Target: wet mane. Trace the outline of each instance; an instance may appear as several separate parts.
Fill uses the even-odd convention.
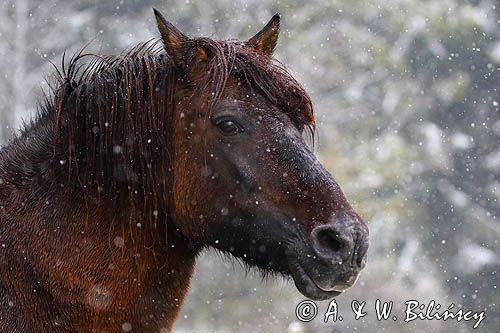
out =
[[[216,41],[206,38],[189,40],[188,47],[202,47],[210,59],[207,73],[201,81],[189,82],[183,69],[175,67],[159,40],[152,40],[138,45],[128,52],[117,56],[101,56],[78,52],[68,63],[57,70],[57,79],[40,110],[37,121],[25,129],[22,136],[27,135],[38,122],[53,124],[53,146],[54,162],[65,173],[61,180],[70,189],[79,189],[96,197],[116,200],[126,196],[132,208],[152,218],[158,211],[168,212],[168,203],[158,195],[167,193],[170,185],[165,182],[169,177],[171,162],[172,130],[176,115],[174,111],[180,89],[187,90],[191,89],[191,93],[207,97],[201,102],[210,111],[221,97],[230,74],[249,84],[247,88],[256,90],[287,114],[298,127],[314,131],[314,121],[310,98],[301,86],[287,72],[280,64],[236,41]]]

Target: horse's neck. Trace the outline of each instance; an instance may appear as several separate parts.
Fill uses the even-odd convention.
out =
[[[81,331],[118,331],[131,325],[134,331],[158,331],[161,327],[169,328],[175,318],[189,285],[197,249],[176,233],[171,223],[160,225],[158,232],[167,237],[168,241],[147,242],[141,221],[131,220],[127,207],[112,207],[82,199],[78,194],[69,195],[57,184],[51,184],[50,179],[33,179],[42,166],[31,160],[29,170],[19,169],[16,179],[11,178],[15,172],[6,173],[0,187],[1,206],[0,223],[2,238],[7,240],[2,246],[3,256],[11,257],[9,267],[0,267],[0,285],[11,291],[8,296],[18,308],[18,313],[26,312],[26,318],[33,318],[27,314],[35,303],[41,308],[33,324],[36,331],[56,331],[61,328],[69,328]],[[22,278],[7,281],[7,268],[17,272]],[[43,299],[35,295],[47,295]],[[9,197],[2,195],[11,192]]]

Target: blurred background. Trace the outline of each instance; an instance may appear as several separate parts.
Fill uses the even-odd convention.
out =
[[[19,127],[36,112],[38,98],[53,70],[51,63],[60,64],[65,48],[71,54],[90,42],[88,50],[108,54],[118,53],[138,42],[157,36],[151,7],[156,7],[181,30],[192,36],[208,36],[216,39],[249,38],[263,26],[276,11],[282,13],[282,31],[275,55],[308,90],[314,102],[318,128],[316,150],[321,160],[334,175],[355,208],[370,225],[371,245],[368,265],[355,286],[337,298],[344,321],[324,324],[321,316],[309,323],[301,323],[295,317],[295,306],[303,299],[291,282],[280,279],[263,280],[257,273],[247,272],[238,264],[215,253],[207,252],[199,259],[191,290],[173,332],[378,332],[471,332],[473,322],[416,321],[406,324],[401,319],[378,322],[372,309],[376,299],[395,302],[395,312],[403,313],[404,301],[411,299],[427,302],[432,299],[446,307],[451,303],[476,311],[486,311],[486,318],[477,331],[499,332],[500,322],[498,275],[500,264],[500,110],[500,0],[442,0],[438,1],[392,0],[226,1],[222,0],[202,1],[86,0],[68,1],[0,0],[0,144],[4,145]],[[367,301],[368,316],[355,322],[349,305],[353,299]],[[319,302],[320,315],[329,303]]]

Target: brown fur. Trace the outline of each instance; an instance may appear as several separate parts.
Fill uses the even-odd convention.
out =
[[[302,246],[313,249],[308,238],[321,219],[327,222],[331,215],[348,216],[349,237],[361,244],[360,251],[349,249],[353,265],[337,268],[338,278],[349,283],[362,266],[360,261],[366,254],[367,231],[329,174],[316,163],[299,136],[303,129],[315,131],[311,102],[306,92],[270,55],[276,43],[279,23],[275,17],[269,26],[273,33],[260,32],[267,40],[254,40],[248,45],[238,41],[215,41],[208,38],[189,39],[167,24],[160,28],[164,45],[154,41],[143,43],[126,54],[107,57],[78,53],[59,72],[59,76],[36,119],[0,151],[0,291],[0,327],[7,332],[112,332],[131,329],[138,332],[169,331],[187,291],[197,255],[203,247],[213,245],[214,237],[229,238],[221,247],[253,265],[286,274],[294,273],[295,261],[288,263],[282,258]],[[246,173],[220,161],[220,170],[211,170],[206,160],[214,156],[211,144],[227,140],[214,136],[211,113],[221,113],[220,105],[229,105],[229,101],[236,101],[251,112],[255,126],[263,116],[287,129],[283,140],[279,139],[280,132],[272,127],[259,145],[283,143],[285,151],[267,155],[259,167],[262,173],[277,169],[282,173],[263,175],[262,179],[277,186],[261,190]],[[254,250],[255,236],[241,231],[243,236],[252,239],[247,244],[231,236],[220,216],[221,208],[229,210],[235,221],[249,215],[246,206],[255,204],[258,192],[268,197],[254,213],[274,211],[276,218],[297,213],[302,225],[297,234],[296,226],[285,232],[268,233],[289,238],[269,241],[267,256],[247,257]],[[321,291],[317,297],[332,297],[333,291]],[[231,242],[241,243],[241,249],[228,246]],[[295,246],[284,252],[281,244]],[[277,221],[268,227],[283,228]],[[280,178],[285,172],[289,174],[285,182]],[[253,154],[250,149],[242,160]]]
[[[210,97],[205,104],[214,105],[224,90],[226,81],[232,71],[242,76],[293,115],[300,124],[312,124],[309,98],[294,81],[286,83],[292,88],[285,92],[280,85],[289,79],[283,69],[271,64],[269,59],[235,43],[201,39],[197,42],[209,52],[218,54],[208,66],[210,74],[197,83],[189,81],[177,87],[181,74],[169,62],[169,58],[156,41],[142,44],[127,54],[116,57],[103,57],[79,54],[74,57],[59,79],[53,94],[43,106],[38,118],[0,153],[1,242],[3,288],[18,292],[1,295],[14,304],[10,310],[21,316],[37,318],[36,322],[7,324],[0,319],[0,325],[19,331],[115,331],[122,323],[135,322],[150,315],[148,310],[137,311],[138,305],[153,294],[161,297],[147,307],[154,317],[147,321],[170,327],[187,289],[197,250],[196,245],[189,249],[178,239],[170,240],[165,224],[169,210],[171,152],[155,149],[159,147],[173,147],[174,118],[181,111],[174,106],[179,101],[189,104],[198,91]],[[93,58],[80,75],[77,71],[84,58]],[[156,318],[152,306],[160,308],[169,318]],[[117,236],[123,239],[123,247],[116,246],[113,241]],[[57,311],[46,313],[46,308],[63,308],[62,313]],[[169,279],[172,269],[182,274]],[[92,293],[100,290],[106,295],[92,297]],[[144,331],[148,328],[134,326],[134,330]],[[174,245],[176,252],[167,250]]]

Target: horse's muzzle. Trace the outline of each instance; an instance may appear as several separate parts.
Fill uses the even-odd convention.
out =
[[[290,270],[295,283],[299,291],[307,297],[318,300],[326,299],[336,296],[354,284],[360,272],[366,264],[366,256],[368,248],[368,229],[366,224],[356,216],[351,218],[333,219],[329,223],[316,226],[310,234],[310,243],[299,245],[295,248],[294,259],[289,256]]]

